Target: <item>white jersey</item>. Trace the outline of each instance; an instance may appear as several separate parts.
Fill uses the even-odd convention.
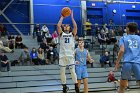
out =
[[[73,57],[74,55],[74,54],[75,40],[73,35],[72,32],[68,34],[67,34],[63,32],[62,33],[62,34],[60,38],[60,45],[59,58],[67,56]]]

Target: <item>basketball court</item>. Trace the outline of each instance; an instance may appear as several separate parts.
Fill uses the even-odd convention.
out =
[[[90,52],[91,56],[94,60],[94,64],[88,64],[86,65],[87,61],[82,58],[82,53],[80,58],[81,64],[83,60],[87,68],[88,75],[88,85],[89,93],[117,93],[116,87],[118,87],[119,83],[115,84],[114,82],[107,82],[108,78],[108,73],[113,70],[115,77],[118,81],[121,77],[121,67],[118,71],[114,71],[115,62],[118,55],[118,51],[114,49],[116,42],[111,42],[111,39],[115,37],[117,42],[123,36],[127,35],[126,26],[127,22],[135,22],[138,24],[137,35],[140,36],[140,32],[138,32],[140,29],[140,0],[0,0],[0,41],[2,41],[2,46],[10,48],[9,44],[9,36],[11,35],[15,36],[12,50],[15,52],[11,53],[5,53],[8,58],[9,65],[15,60],[18,62],[20,54],[23,52],[23,48],[14,47],[16,43],[19,44],[15,41],[17,35],[21,35],[22,39],[20,43],[22,42],[29,50],[29,54],[31,54],[32,47],[38,49],[45,39],[46,41],[42,49],[44,54],[41,52],[44,56],[43,60],[45,64],[44,65],[40,64],[38,65],[34,64],[33,59],[31,55],[29,55],[31,64],[26,65],[22,65],[18,63],[11,67],[10,71],[7,71],[5,67],[0,68],[0,93],[62,93],[62,84],[61,80],[66,76],[60,78],[61,73],[59,63],[58,61],[61,53],[64,56],[65,54],[69,54],[73,56],[73,50],[70,45],[74,47],[76,39],[72,36],[82,37],[84,41],[85,45],[84,47]],[[54,45],[58,54],[56,61],[49,64],[45,61],[48,61],[47,52]],[[74,83],[71,77],[71,74],[68,68],[66,68],[67,85],[69,89],[68,93],[75,93],[75,88]],[[133,76],[129,82],[130,89],[124,93],[140,93],[140,88],[136,82]],[[104,62],[109,62],[113,64],[108,66],[106,65],[102,67],[100,60],[101,56],[103,56],[105,51],[109,51],[109,60]],[[56,30],[57,42],[54,42],[54,36],[47,37],[48,31],[51,36]],[[83,82],[80,87],[81,93],[83,93],[84,89]],[[131,43],[135,43],[134,46],[139,44],[136,42],[130,42],[129,45],[134,45]],[[60,35],[64,32],[64,38],[60,39]],[[64,51],[69,50],[69,48],[71,52],[64,53]],[[111,43],[107,43],[107,39],[110,39]],[[61,42],[67,45],[62,44],[60,45],[60,40],[64,40]],[[72,68],[76,78],[75,72],[75,68]],[[47,26],[43,30],[43,25]],[[62,33],[59,33],[59,30],[62,30]],[[70,33],[72,29],[72,31],[76,33]],[[71,61],[68,63],[75,62],[76,61]],[[105,37],[104,40],[100,37]],[[54,58],[51,56],[51,61]],[[46,48],[47,43],[49,47]],[[60,51],[62,46],[62,53]],[[67,28],[68,26],[68,30],[63,28]],[[72,28],[76,28],[73,31]],[[66,72],[63,69],[62,72]],[[48,30],[43,31],[47,28]],[[54,53],[51,52],[52,56]],[[102,41],[100,43],[100,38]],[[70,41],[73,43],[72,45]],[[65,45],[65,49],[63,47]],[[38,56],[35,58],[39,58]]]

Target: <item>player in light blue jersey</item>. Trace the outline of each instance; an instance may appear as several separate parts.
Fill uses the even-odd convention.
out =
[[[138,26],[137,23],[132,22],[128,23],[127,23],[126,27],[128,35],[126,36],[121,37],[120,40],[119,45],[120,43],[120,49],[118,55],[118,57],[116,61],[115,69],[116,71],[119,66],[120,61],[123,56],[123,64],[121,74],[120,87],[118,91],[118,93],[124,93],[125,91],[126,86],[127,88],[128,82],[128,81],[131,77],[131,72],[133,72],[135,77],[139,84],[140,86],[140,36],[136,35],[135,36],[135,32],[138,30]]]
[[[83,80],[84,86],[84,93],[88,93],[88,78],[87,80],[88,76],[87,69],[87,64],[86,66],[87,58],[89,62],[92,63],[93,61],[93,60],[90,55],[87,49],[84,48],[84,43],[83,39],[79,39],[78,42],[78,48],[75,49],[75,54],[74,52],[75,56],[75,60],[76,64],[75,69],[77,70],[75,70],[77,75],[78,85],[80,89],[81,81],[82,80]]]

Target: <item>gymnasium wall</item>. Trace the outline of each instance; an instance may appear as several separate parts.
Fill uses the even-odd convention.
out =
[[[66,2],[66,0],[33,0],[34,16],[34,22],[37,23],[46,23],[48,28],[49,28],[51,34],[52,33],[53,33],[54,30],[56,30],[56,27],[48,25],[51,24],[55,24],[55,26],[58,22],[60,17],[61,11],[62,8],[67,6],[71,8],[74,12],[74,17],[76,22],[78,26],[78,33],[80,36],[81,32],[81,26],[82,28],[81,24],[82,25],[81,21],[82,23],[81,10],[81,5],[80,0],[69,0],[69,2]],[[63,23],[67,23],[72,25],[72,22],[70,17],[66,17],[68,18],[65,18]]]
[[[108,25],[109,19],[113,19],[115,24],[118,25],[125,25],[126,23],[131,21],[138,22],[139,25],[140,23],[140,4],[124,4],[117,3],[113,4],[113,3],[108,4],[104,2],[94,2],[88,1],[87,4],[87,16],[91,21],[94,25],[94,23],[102,24],[107,23]],[[82,29],[81,5],[80,0],[69,0],[69,2],[66,2],[66,0],[33,0],[34,16],[34,22],[36,23],[57,24],[58,21],[60,16],[61,10],[63,7],[67,6],[74,10],[74,16],[76,21],[78,25],[78,35],[81,35],[82,33],[81,29]],[[4,14],[14,23],[30,23],[29,19],[29,1],[19,0],[14,0],[10,5],[5,11]],[[22,33],[26,35],[30,32],[29,25],[15,25],[18,29],[22,31]],[[17,34],[16,30],[10,25],[9,24],[4,26],[8,27],[7,28],[10,34]],[[1,0],[0,7],[1,11],[11,0]],[[0,16],[0,22],[3,23],[8,23],[8,22],[1,14]],[[68,23],[72,24],[71,19],[72,18],[68,17],[64,19],[64,23]],[[57,29],[55,28],[57,27],[48,25],[49,28],[51,33],[55,30]],[[125,1],[134,2],[132,1],[140,2],[139,0],[125,0]],[[114,9],[117,11],[116,14],[113,14],[112,10]],[[135,5],[135,8],[131,7],[134,5]],[[126,16],[121,16],[124,14]]]
[[[14,0],[7,8],[4,12],[5,16],[13,23],[29,23],[29,2],[24,1]],[[27,25],[23,25],[19,24],[18,26],[17,24],[15,25],[21,32],[22,30],[23,34],[28,34],[29,32],[29,26]],[[10,35],[11,34],[18,34],[16,30],[15,30],[11,24],[4,24],[6,27]],[[5,7],[10,1],[11,0],[2,0],[0,4],[0,8],[2,11]],[[7,19],[2,15],[0,15],[0,22],[3,23],[9,23],[9,21],[7,21]]]
[[[95,23],[102,24],[107,23],[107,24],[109,23],[109,19],[113,19],[115,24],[118,25],[124,25],[128,22],[138,22],[136,23],[140,24],[140,4],[130,4],[114,3],[108,3],[108,4],[104,2],[93,2],[89,1],[91,2],[87,2],[87,18],[89,18],[93,24]],[[115,15],[112,11],[115,9],[116,10],[116,14]],[[129,1],[129,2],[131,1],[132,2],[137,0],[126,0],[124,1]]]

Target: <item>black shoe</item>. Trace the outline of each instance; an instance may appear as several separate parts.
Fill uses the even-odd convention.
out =
[[[129,85],[126,89],[126,90],[130,90],[130,89]]]
[[[65,85],[67,84],[63,84],[63,93],[67,93],[67,92],[69,89],[70,88]]]
[[[76,83],[75,86],[75,91],[76,93],[80,93],[79,86],[78,88],[78,83]]]

